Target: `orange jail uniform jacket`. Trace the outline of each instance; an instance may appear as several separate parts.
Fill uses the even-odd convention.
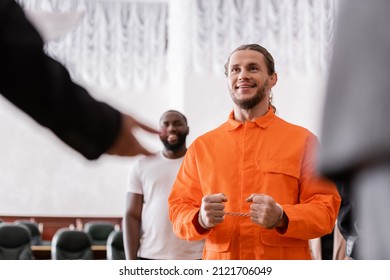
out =
[[[330,233],[334,227],[341,201],[335,185],[329,181],[316,175],[316,152],[319,144],[316,136],[306,129],[289,123],[280,118],[270,109],[266,114],[252,122],[248,121],[244,124],[234,120],[232,111],[227,121],[217,128],[197,138],[190,146],[179,171],[169,198],[169,214],[175,234],[183,239],[190,240],[206,239],[202,259],[271,259],[311,259],[308,240]],[[251,203],[244,201],[253,193],[269,195],[282,206],[289,221],[287,230],[281,234],[275,229],[267,229],[251,222],[249,217],[225,216],[224,221],[208,231],[200,230],[198,216],[203,195],[223,193],[229,198],[225,205],[225,212],[236,212],[249,213]]]

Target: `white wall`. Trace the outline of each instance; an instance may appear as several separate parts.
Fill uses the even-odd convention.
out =
[[[2,97],[0,97],[0,194],[0,215],[99,216],[121,216],[124,210],[127,174],[134,158],[121,158],[109,156],[103,156],[96,161],[88,161],[66,146],[46,129],[41,127]],[[184,80],[181,87],[176,87],[172,84],[164,84],[159,87],[143,92],[103,92],[91,89],[94,96],[138,117],[157,128],[160,115],[168,109],[179,109],[188,117],[190,129],[189,144],[199,135],[217,126],[226,119],[232,107],[225,77],[206,75],[189,75]],[[285,75],[280,72],[278,84],[274,89],[274,101],[279,115],[289,121],[306,127],[318,134],[321,115],[325,78],[322,74],[300,75]],[[153,150],[159,150],[161,145],[157,136],[141,134],[146,146]],[[178,104],[176,99],[181,99]]]

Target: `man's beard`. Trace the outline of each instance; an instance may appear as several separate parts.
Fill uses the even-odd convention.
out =
[[[170,144],[167,140],[167,138],[162,139],[160,138],[164,146],[167,150],[175,152],[176,151],[177,151],[185,145],[187,135],[183,134],[179,133],[181,134],[177,134],[178,140],[175,144]]]
[[[261,102],[266,96],[266,88],[268,83],[267,82],[263,85],[262,89],[261,87],[252,98],[243,100],[238,100],[234,95],[233,90],[231,90],[230,94],[232,99],[234,103],[242,109],[248,110],[251,109]]]

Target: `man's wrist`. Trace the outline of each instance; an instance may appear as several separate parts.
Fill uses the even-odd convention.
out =
[[[210,230],[205,228],[201,225],[201,224],[199,216],[200,216],[200,211],[198,211],[196,215],[194,217],[192,221],[192,222],[195,227],[196,231],[200,234],[204,234],[208,232]]]
[[[272,226],[269,227],[269,229],[272,229],[277,227],[281,224],[280,223],[282,220],[284,213],[284,211],[281,205],[277,203],[276,202],[276,206],[280,209],[280,214],[277,219]]]
[[[201,227],[202,227],[206,230],[208,230],[212,228],[213,227],[209,227],[206,225],[205,224],[202,219],[201,211],[199,211],[198,217],[198,221]]]

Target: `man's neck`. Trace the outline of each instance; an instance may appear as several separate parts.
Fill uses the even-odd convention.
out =
[[[180,149],[176,150],[173,151],[173,150],[164,149],[163,152],[162,152],[165,157],[171,159],[175,159],[180,158],[184,156],[187,150],[187,148],[184,144]]]
[[[247,121],[253,121],[258,118],[265,115],[268,111],[269,107],[268,108],[268,103],[264,104],[265,103],[260,103],[254,107],[250,109],[242,109],[236,105],[235,104],[233,109],[234,111],[234,119],[237,121],[244,123]]]

